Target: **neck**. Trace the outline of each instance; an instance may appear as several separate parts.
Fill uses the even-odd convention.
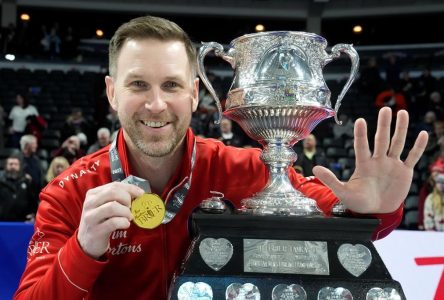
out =
[[[152,157],[147,155],[137,148],[132,142],[127,140],[125,135],[125,139],[127,147],[128,159],[132,169],[136,176],[143,178],[149,181],[152,192],[161,195],[168,182],[175,172],[181,161],[185,150],[185,140],[182,141],[175,150],[171,153],[163,157]]]

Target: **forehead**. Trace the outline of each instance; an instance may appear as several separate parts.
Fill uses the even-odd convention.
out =
[[[20,164],[20,163],[19,159],[15,158],[8,158],[7,160],[7,164]]]
[[[138,75],[155,74],[158,76],[166,75],[173,76],[190,71],[190,65],[186,51],[183,42],[174,40],[164,41],[150,38],[148,39],[131,39],[126,41],[122,47],[117,62],[117,72],[119,75]]]

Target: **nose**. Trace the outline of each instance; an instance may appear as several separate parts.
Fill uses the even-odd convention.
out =
[[[160,113],[167,109],[167,104],[164,99],[164,95],[162,95],[162,90],[152,88],[151,91],[145,104],[145,108],[151,112],[154,113]]]

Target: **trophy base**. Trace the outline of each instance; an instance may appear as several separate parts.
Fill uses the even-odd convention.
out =
[[[228,213],[217,215],[198,212],[193,214],[193,224],[198,233],[187,254],[180,273],[174,278],[169,291],[169,299],[316,299],[320,300],[335,299],[391,299],[402,300],[406,299],[400,284],[391,277],[371,240],[371,235],[379,221],[375,219],[371,219],[277,216],[261,216],[232,214]]]
[[[305,196],[297,190],[293,190],[293,191],[286,193],[269,192],[265,191],[258,193],[252,197],[242,200],[243,207],[237,210],[238,213],[256,215],[272,215],[295,216],[314,216],[323,214],[321,210],[317,206],[316,201]]]

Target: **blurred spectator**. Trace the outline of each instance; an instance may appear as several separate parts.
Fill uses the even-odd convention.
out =
[[[97,130],[97,141],[88,148],[87,154],[90,154],[95,152],[111,143],[110,134],[111,136],[109,129],[104,127],[101,128]]]
[[[425,201],[424,212],[424,229],[427,230],[440,231],[444,231],[444,178],[444,174],[439,173],[434,177],[435,184],[433,192],[428,195]]]
[[[12,108],[9,114],[9,118],[12,122],[12,126],[10,127],[9,132],[11,135],[11,142],[10,140],[11,147],[19,148],[19,143],[20,139],[25,132],[27,124],[27,117],[34,115],[39,115],[38,111],[34,106],[29,104],[28,100],[24,94],[16,94],[16,105],[12,107]]]
[[[389,106],[392,110],[393,116],[395,119],[398,111],[403,109],[407,109],[407,106],[404,95],[398,91],[393,87],[389,87],[389,88],[383,91],[377,95],[375,102],[375,106],[379,109],[385,106]]]
[[[41,140],[43,132],[47,127],[47,123],[44,118],[38,115],[31,115],[26,118],[26,120],[27,124],[25,128],[25,134],[30,134],[34,135],[37,139],[38,144]]]
[[[442,120],[436,120],[433,124],[433,133],[429,135],[429,138],[427,146],[426,145],[425,156],[426,154],[431,162],[432,162],[436,160],[440,153],[444,153],[444,121]]]
[[[48,31],[46,25],[42,25],[41,28],[41,36],[40,43],[42,51],[42,52],[45,56],[49,56],[51,39]]]
[[[430,134],[429,135],[433,133],[434,127],[434,123],[436,120],[436,116],[435,112],[431,111],[428,111],[424,116],[423,120],[418,122],[415,127],[415,130],[416,134],[420,134],[418,133],[423,130],[428,132]]]
[[[422,115],[427,109],[427,105],[431,93],[436,90],[436,86],[437,80],[432,74],[430,68],[423,69],[421,76],[417,80],[417,84],[416,93],[415,97],[417,102],[417,114]]]
[[[90,137],[89,132],[90,134],[90,125],[86,118],[83,115],[83,111],[79,108],[73,108],[71,114],[67,116],[65,123],[62,130],[62,140],[68,138],[69,136],[76,135],[81,132],[83,132],[88,138]]]
[[[52,151],[51,156],[51,158],[55,158],[57,156],[62,156],[66,158],[70,164],[71,164],[78,159],[84,156],[85,153],[81,150],[79,137],[75,135],[72,135],[63,142],[61,147]]]
[[[427,111],[431,111],[435,112],[437,119],[444,120],[444,104],[442,100],[442,96],[440,92],[436,91],[433,91],[430,95],[428,104],[427,105]]]
[[[20,139],[21,153],[23,156],[23,171],[25,175],[29,175],[31,179],[31,183],[34,191],[39,192],[43,185],[43,175],[46,170],[43,166],[41,161],[36,154],[38,146],[36,137],[32,135],[25,135]],[[35,201],[38,201],[37,192]]]
[[[362,68],[362,70],[360,73],[359,83],[360,87],[360,91],[365,94],[370,95],[374,98],[381,90],[383,81],[381,77],[379,68],[377,64],[377,61],[375,57],[371,57],[368,61],[367,66]]]
[[[6,160],[4,171],[0,171],[0,221],[23,221],[32,220],[35,215],[37,209],[38,203],[33,201],[34,197],[33,196],[34,192],[30,183],[30,179],[23,174],[21,164],[20,157],[17,155],[11,155]]]
[[[80,148],[84,154],[85,152],[86,154],[86,149],[88,145],[88,137],[82,132],[80,132],[75,135],[79,138],[80,144]]]
[[[105,127],[109,129],[111,133],[113,133],[117,131],[121,127],[120,122],[118,118],[117,112],[110,106],[109,107],[109,113],[108,113],[104,122],[101,127]]]
[[[50,57],[52,58],[56,58],[60,56],[61,46],[61,40],[58,34],[57,26],[56,25],[52,27],[49,36],[49,49]]]
[[[342,125],[340,125],[335,123],[333,126],[333,134],[336,139],[340,139],[344,138],[345,139],[349,139],[354,137],[354,125],[351,119],[345,114],[341,114],[338,118],[342,123]]]
[[[414,89],[414,82],[410,75],[409,71],[402,71],[400,75],[400,90],[406,95],[411,95]]]
[[[242,147],[243,143],[242,138],[235,134],[232,130],[232,121],[226,118],[222,118],[220,125],[221,137],[220,135],[219,140],[223,142],[225,145],[237,147]]]
[[[45,178],[45,185],[47,184],[69,167],[70,165],[68,161],[65,157],[61,156],[58,156],[53,158],[48,168]]]
[[[440,173],[444,174],[444,156],[439,158],[430,165],[430,175],[426,181],[422,185],[419,192],[418,199],[418,228],[424,230],[424,209],[425,201],[428,195],[433,192],[435,185],[435,177]]]
[[[195,135],[201,136],[205,136],[203,134],[204,131],[202,127],[200,117],[198,112],[197,111],[192,114],[192,118],[190,123],[190,127],[191,127]]]
[[[203,132],[202,132],[205,136],[209,137],[213,135],[214,123],[216,116],[217,108],[215,102],[213,98],[206,88],[200,91],[199,97],[200,101],[199,102],[198,110],[197,110],[200,121],[200,125],[202,126]]]
[[[309,134],[303,141],[303,150],[302,154],[298,154],[298,158],[296,162],[294,167],[300,171],[302,171],[303,176],[313,176],[312,170],[314,166],[319,165],[326,167],[328,167],[328,162],[324,152],[317,148],[317,143],[316,138],[313,134]]]

